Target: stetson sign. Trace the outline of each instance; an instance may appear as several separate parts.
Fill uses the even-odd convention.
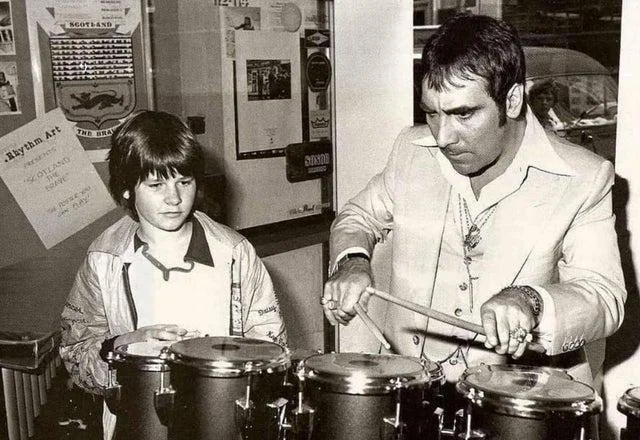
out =
[[[332,162],[332,150],[330,141],[326,141],[295,143],[287,145],[285,152],[287,181],[296,182],[314,179],[330,175],[333,167]]]

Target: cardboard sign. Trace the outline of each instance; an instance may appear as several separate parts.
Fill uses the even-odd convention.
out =
[[[88,158],[75,133],[74,128],[60,109],[56,109],[0,138],[0,176],[24,213],[46,248],[50,248],[104,215],[115,207],[106,187]]]
[[[327,140],[328,141],[306,142],[288,145],[285,152],[287,180],[291,182],[297,182],[319,178],[331,174],[333,166],[331,142]]]

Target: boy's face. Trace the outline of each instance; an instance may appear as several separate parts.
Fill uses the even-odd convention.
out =
[[[141,227],[145,231],[152,233],[156,230],[169,231],[179,230],[185,223],[191,212],[195,201],[196,193],[196,180],[192,177],[183,176],[177,172],[166,180],[154,173],[138,183],[135,188],[135,204]]]

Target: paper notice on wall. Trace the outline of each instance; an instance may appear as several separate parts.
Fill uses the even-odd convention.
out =
[[[75,133],[74,127],[65,117],[61,109],[56,109],[0,138],[0,177],[4,182],[47,249],[62,241],[112,210],[115,206],[104,184],[88,158]]]
[[[284,148],[289,144],[302,141],[302,116],[300,82],[300,55],[299,38],[297,34],[281,32],[239,32],[236,36],[236,87],[238,146],[238,158],[268,157],[270,153],[284,155]]]

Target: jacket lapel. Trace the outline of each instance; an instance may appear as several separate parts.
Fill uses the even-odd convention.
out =
[[[492,269],[492,277],[483,277],[479,291],[492,295],[506,286],[513,284],[536,243],[544,232],[566,188],[567,182],[565,177],[553,174],[543,173],[531,167],[526,181],[520,189],[500,202],[493,224],[486,238],[484,259],[485,267]]]

